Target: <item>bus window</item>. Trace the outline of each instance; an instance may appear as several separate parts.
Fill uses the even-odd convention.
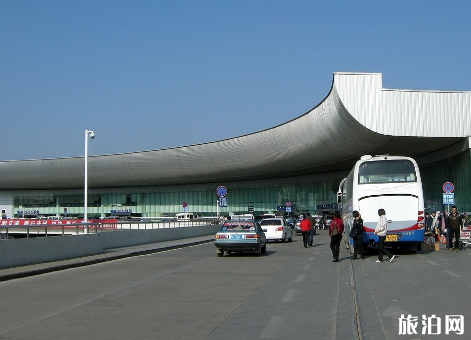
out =
[[[383,161],[375,161],[365,162],[360,165],[358,182],[359,184],[378,183],[401,182],[416,182],[417,180],[414,164],[408,160],[387,160]]]

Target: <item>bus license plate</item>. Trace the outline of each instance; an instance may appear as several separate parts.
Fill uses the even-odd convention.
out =
[[[386,237],[385,241],[388,242],[396,242],[397,240],[397,235],[386,235]]]

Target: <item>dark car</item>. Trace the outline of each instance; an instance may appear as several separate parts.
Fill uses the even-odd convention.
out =
[[[217,249],[217,256],[222,258],[224,252],[229,253],[234,252],[253,251],[260,255],[266,253],[266,237],[261,227],[253,220],[227,220],[222,226],[218,233],[216,234],[214,244]]]
[[[329,228],[331,224],[332,218],[333,220],[333,215],[328,215],[324,216],[324,223],[325,229],[329,229]]]
[[[318,221],[317,226],[318,229],[329,229],[333,216],[334,215],[323,215],[323,217]]]
[[[296,223],[296,218],[294,217],[287,217],[285,218],[285,222],[289,227],[290,225],[291,229],[295,229]]]

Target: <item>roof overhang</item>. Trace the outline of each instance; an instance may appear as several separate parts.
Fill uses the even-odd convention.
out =
[[[361,155],[368,154],[386,154],[419,157],[444,149],[458,143],[471,134],[471,92],[420,91],[388,90],[382,88],[382,75],[377,73],[335,73],[330,91],[323,101],[310,111],[295,119],[281,125],[251,134],[214,142],[167,149],[108,155],[90,156],[88,164],[88,184],[90,188],[154,186],[198,183],[221,182],[288,177],[348,170]],[[5,190],[82,188],[84,180],[84,157],[0,162],[0,189]]]

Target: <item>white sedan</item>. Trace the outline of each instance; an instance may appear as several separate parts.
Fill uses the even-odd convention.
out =
[[[260,221],[260,225],[264,232],[266,237],[267,241],[275,240],[279,240],[283,242],[291,242],[293,236],[291,227],[286,224],[285,223],[283,218],[268,218]]]

